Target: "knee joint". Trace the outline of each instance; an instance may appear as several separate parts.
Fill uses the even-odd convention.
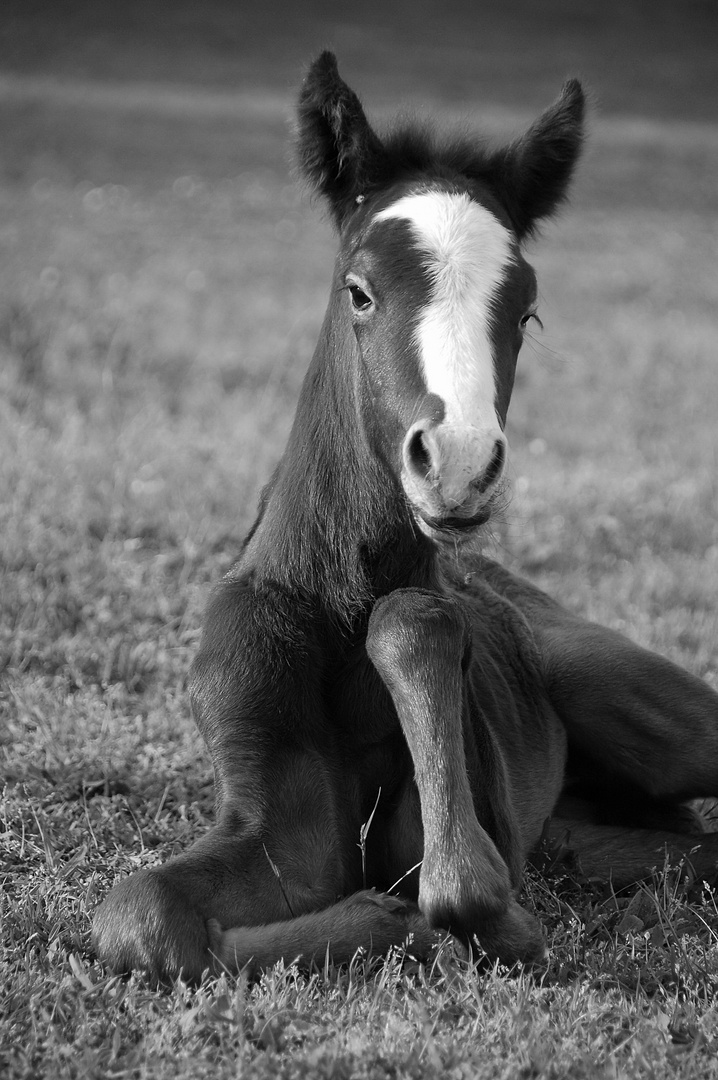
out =
[[[465,669],[470,651],[471,633],[468,617],[461,603],[453,598],[425,590],[405,589],[395,591],[376,602],[370,618],[366,647],[371,660],[380,671],[414,664],[418,662],[425,663],[428,655],[440,655],[444,659],[458,659]]]

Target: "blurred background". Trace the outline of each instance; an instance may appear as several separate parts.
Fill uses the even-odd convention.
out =
[[[566,75],[579,75],[591,89],[603,117],[671,119],[688,123],[716,121],[718,106],[718,6],[711,0],[452,0],[439,4],[423,0],[368,0],[359,6],[338,0],[274,3],[251,0],[125,0],[117,4],[107,0],[5,0],[0,15],[1,95],[4,123],[23,127],[3,150],[3,170],[9,177],[54,172],[59,177],[107,182],[156,181],[192,164],[211,179],[229,175],[256,159],[277,166],[285,160],[279,147],[270,149],[270,136],[285,117],[305,64],[324,46],[335,49],[348,79],[357,82],[370,109],[394,108],[399,104],[457,107],[474,119],[528,115],[555,95]],[[237,132],[254,134],[251,147],[237,145]]]

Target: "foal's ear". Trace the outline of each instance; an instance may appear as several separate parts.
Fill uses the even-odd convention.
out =
[[[520,240],[535,229],[539,220],[551,215],[566,196],[573,171],[581,151],[584,133],[585,96],[579,80],[571,79],[565,83],[560,96],[531,126],[523,136],[491,156],[488,178],[509,215]]]
[[[325,50],[311,65],[300,92],[298,107],[298,128],[297,149],[300,172],[316,191],[328,199],[336,224],[340,227],[359,196],[379,177],[386,157],[382,143],[369,125],[357,95],[339,77],[335,55]]]

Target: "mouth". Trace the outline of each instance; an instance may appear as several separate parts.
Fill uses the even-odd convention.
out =
[[[417,522],[421,530],[432,539],[439,542],[443,541],[462,542],[472,537],[479,528],[488,522],[491,516],[491,507],[487,504],[475,514],[469,517],[465,516],[449,515],[438,517],[428,515],[419,508],[415,508]]]

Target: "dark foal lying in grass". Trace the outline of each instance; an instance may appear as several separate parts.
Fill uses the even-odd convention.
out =
[[[524,330],[536,314],[536,278],[521,252],[522,241],[564,198],[582,142],[583,93],[574,81],[520,139],[499,151],[468,141],[438,141],[425,130],[402,128],[381,141],[368,124],[357,97],[340,79],[333,56],[325,52],[311,67],[299,101],[299,157],[303,174],[330,205],[340,241],[329,307],[283,457],[271,481],[239,563],[214,592],[192,678],[192,705],[216,772],[217,825],[184,854],[160,867],[138,872],[112,890],[94,919],[96,951],[115,970],[138,968],[162,978],[304,958],[348,960],[359,947],[379,953],[410,938],[414,954],[426,955],[441,928],[506,963],[538,961],[546,954],[540,924],[517,900],[524,862],[548,827],[569,837],[584,871],[622,884],[639,879],[665,858],[689,851],[697,873],[712,877],[718,856],[718,836],[690,834],[681,802],[693,796],[718,793],[718,697],[698,679],[608,630],[571,616],[538,590],[476,554],[481,530],[499,499],[507,454],[504,426]]]

